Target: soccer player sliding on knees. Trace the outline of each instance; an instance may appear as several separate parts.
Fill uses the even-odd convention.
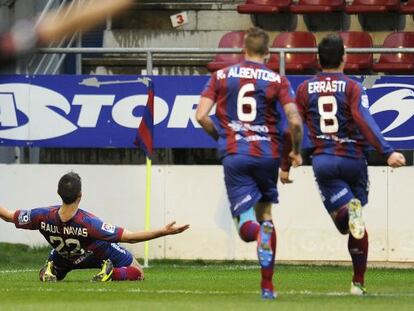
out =
[[[63,176],[58,183],[58,193],[63,202],[61,206],[12,211],[0,206],[0,217],[7,222],[13,222],[17,228],[33,230],[38,230],[53,248],[46,263],[41,269],[39,275],[41,281],[50,282],[63,280],[70,270],[81,269],[101,268],[101,271],[92,278],[93,281],[105,282],[110,280],[119,281],[128,280],[132,281],[145,279],[143,270],[131,253],[117,243],[119,242],[132,243],[146,241],[168,235],[178,234],[188,229],[189,225],[178,226],[173,222],[158,230],[142,231],[133,232],[104,222],[90,213],[78,208],[82,196],[81,185],[81,179],[78,174],[71,172]]]
[[[297,91],[297,102],[299,111],[309,130],[308,134],[312,147],[312,164],[314,173],[321,195],[323,203],[340,233],[349,234],[348,247],[353,266],[353,276],[350,291],[352,295],[364,295],[366,291],[364,284],[364,277],[367,266],[368,244],[368,234],[363,220],[362,207],[368,203],[368,177],[366,156],[369,146],[373,146],[378,152],[386,157],[388,165],[394,169],[405,165],[405,158],[401,153],[395,152],[382,135],[379,128],[370,114],[368,98],[361,84],[347,77],[343,72],[344,45],[340,35],[328,35],[320,43],[318,47],[319,61],[322,68],[322,72],[301,84]],[[282,171],[280,177],[282,183],[290,183],[288,167]]]
[[[246,32],[244,51],[245,62],[215,72],[207,84],[201,98],[196,114],[197,120],[207,133],[218,141],[218,150],[222,161],[227,195],[231,204],[230,209],[241,239],[246,242],[257,242],[257,253],[261,268],[261,281],[262,299],[276,299],[273,282],[273,274],[276,249],[276,235],[271,212],[272,204],[278,202],[277,184],[282,137],[283,135],[281,117],[276,106],[281,105],[285,112],[289,123],[293,149],[290,156],[294,166],[301,165],[300,145],[302,140],[302,122],[296,108],[294,95],[289,82],[286,78],[268,69],[264,64],[268,49],[269,38],[266,32],[258,28],[253,28]],[[216,123],[208,116],[216,103]]]

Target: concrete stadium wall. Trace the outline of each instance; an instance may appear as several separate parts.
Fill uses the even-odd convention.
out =
[[[177,7],[169,10],[144,9],[131,12],[128,18],[122,18],[122,27],[109,31],[105,31],[104,42],[104,47],[197,47],[204,48],[208,47],[213,48],[217,47],[219,39],[226,33],[230,31],[243,31],[253,26],[252,17],[247,14],[238,14],[235,4],[227,4],[217,8],[213,6],[211,9],[188,10]],[[188,24],[175,29],[171,27],[170,16],[182,11],[187,12],[188,18]],[[370,31],[374,45],[381,46],[386,36],[392,32],[391,30]],[[357,15],[349,15],[349,27],[345,30],[354,31],[363,31]],[[414,28],[414,19],[409,15],[402,17],[404,24],[401,31],[412,31]],[[298,13],[296,27],[291,31],[309,31],[304,21],[304,16]],[[318,31],[314,32],[318,42],[328,33],[335,32],[332,30],[328,31]],[[275,30],[271,27],[267,29],[272,41],[281,31]],[[277,16],[270,16],[269,20],[281,18]],[[381,17],[378,17],[378,23],[381,23]]]
[[[182,235],[162,238],[150,242],[150,258],[210,259],[255,259],[255,243],[246,244],[240,241],[230,215],[220,166],[153,166],[151,224],[153,228],[162,226],[171,219],[181,223],[191,223],[191,229]],[[22,209],[59,204],[59,198],[56,193],[57,182],[61,175],[71,170],[78,172],[83,178],[83,195],[81,207],[92,212],[107,221],[134,230],[142,230],[144,226],[145,182],[145,166],[39,165],[0,165],[0,204],[11,209]],[[279,185],[281,203],[274,208],[274,218],[278,232],[278,260],[340,261],[349,259],[346,246],[347,238],[338,234],[321,202],[310,167],[302,167],[292,172],[295,183],[289,186]],[[383,167],[370,167],[371,190],[370,202],[365,210],[365,216],[369,233],[371,261],[389,261],[414,262],[414,228],[412,224],[414,213],[412,206],[412,185],[413,167],[394,170]],[[37,232],[14,229],[14,225],[0,222],[0,241],[36,245],[46,244],[43,237]],[[142,257],[143,245],[139,244],[129,247],[137,256]]]

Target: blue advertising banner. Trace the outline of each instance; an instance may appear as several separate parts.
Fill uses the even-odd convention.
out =
[[[17,76],[0,76],[0,145],[11,146],[64,147],[134,147],[133,143],[147,99],[147,89],[138,76],[47,76]],[[215,142],[205,134],[196,121],[194,113],[208,76],[153,76],[155,95],[154,103],[155,111],[154,148],[215,148]],[[371,77],[354,77],[367,87],[371,113],[379,125],[384,135],[396,149],[414,149],[414,77],[389,76]],[[302,76],[290,76],[289,79],[294,89],[308,77]]]

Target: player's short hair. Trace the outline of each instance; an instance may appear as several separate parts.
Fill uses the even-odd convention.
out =
[[[248,54],[253,54],[263,56],[267,54],[268,52],[269,39],[269,35],[263,30],[261,28],[255,27],[251,27],[246,33],[244,41],[245,49]]]
[[[319,62],[323,69],[334,69],[339,67],[343,61],[343,57],[345,52],[344,45],[342,38],[337,34],[329,34],[322,39],[318,46],[318,50]]]
[[[70,172],[61,177],[59,181],[58,186],[58,193],[62,200],[65,204],[69,204],[74,203],[81,194],[81,179],[79,175],[74,172]]]

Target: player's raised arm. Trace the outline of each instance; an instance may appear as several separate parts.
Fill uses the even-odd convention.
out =
[[[189,224],[178,226],[175,221],[166,225],[164,228],[146,231],[132,231],[124,230],[121,237],[120,242],[135,243],[155,239],[164,236],[169,235],[173,235],[181,233],[189,228]]]
[[[13,220],[15,211],[10,211],[5,208],[1,206],[0,207],[0,218],[7,222],[14,222]]]
[[[0,59],[1,65],[7,64],[16,57],[33,53],[36,46],[41,45],[48,44],[56,40],[60,40],[77,32],[86,31],[100,23],[104,22],[107,17],[116,15],[126,9],[133,4],[133,0],[86,0],[81,3],[77,3],[68,5],[58,13],[53,11],[45,16],[39,24],[35,26],[33,21],[20,20],[12,27],[11,31],[0,35]]]
[[[88,0],[80,4],[76,4],[61,11],[57,15],[53,12],[46,16],[38,26],[37,31],[41,43],[46,43],[64,38],[65,36],[73,34],[79,31],[86,31],[104,21],[109,16],[113,16],[123,11],[133,4],[134,0]]]
[[[400,153],[395,151],[385,139],[382,134],[378,126],[368,110],[369,105],[367,96],[360,86],[357,84],[353,84],[351,91],[350,106],[352,115],[354,120],[367,142],[371,145],[381,154],[387,157],[387,162],[390,167],[397,168],[405,165],[405,157]]]
[[[296,104],[292,102],[287,104],[283,106],[289,124],[289,128],[291,136],[292,144],[292,150],[289,156],[292,162],[292,166],[295,167],[302,165],[301,148],[302,141],[303,137],[303,125],[302,120],[298,112]]]

